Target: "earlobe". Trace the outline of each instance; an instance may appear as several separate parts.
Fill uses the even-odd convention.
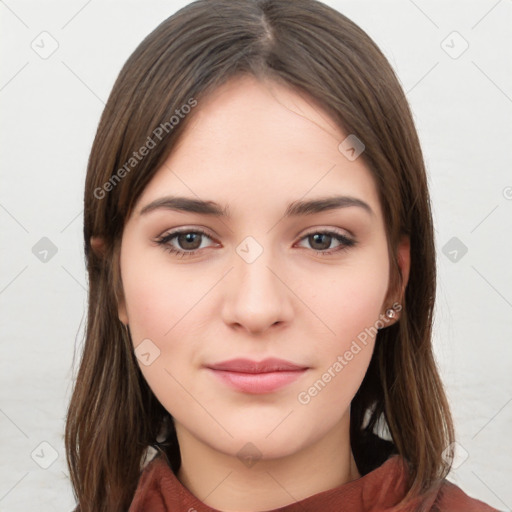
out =
[[[105,252],[105,242],[103,238],[98,236],[91,236],[90,239],[90,244],[92,249],[97,256],[104,256]]]
[[[124,299],[123,299],[119,302],[118,307],[118,316],[120,321],[126,326],[128,326],[128,317],[127,313]]]
[[[106,250],[106,246],[105,242],[103,238],[99,236],[90,236],[90,244],[93,251],[97,256],[101,257],[105,256]],[[124,297],[118,301],[118,316],[120,321],[126,326],[128,325],[128,317],[125,304]]]
[[[393,293],[389,289],[389,294],[383,306],[385,310],[384,314],[391,325],[400,319],[400,312],[403,308],[402,303],[409,277],[410,269],[410,239],[408,235],[403,235],[400,240],[397,250],[397,260],[401,275],[402,276],[400,289],[396,289]]]

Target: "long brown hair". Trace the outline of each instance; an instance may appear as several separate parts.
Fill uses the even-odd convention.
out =
[[[423,157],[411,113],[403,91],[388,61],[366,33],[342,14],[315,0],[201,0],[191,3],[164,21],[141,42],[122,68],[101,117],[88,162],[84,201],[84,245],[89,281],[88,314],[83,352],[67,416],[65,443],[71,479],[80,512],[123,511],[130,506],[140,473],[141,461],[149,445],[162,446],[175,472],[180,464],[179,446],[173,428],[163,445],[155,441],[169,415],[151,391],[141,374],[130,339],[118,319],[118,301],[123,299],[118,257],[124,225],[142,191],[168,156],[204,98],[228,79],[243,74],[278,81],[314,98],[347,134],[354,134],[366,145],[362,156],[377,185],[384,216],[390,259],[390,297],[403,286],[396,251],[401,234],[410,236],[411,267],[399,321],[379,331],[370,367],[351,405],[351,446],[361,475],[378,467],[392,452],[404,456],[411,469],[407,500],[431,489],[448,474],[451,459],[442,455],[454,440],[453,423],[433,354],[431,337],[436,280],[435,251],[429,194]],[[391,440],[388,451],[375,450],[375,435],[379,424],[387,427]],[[90,236],[104,239],[103,251],[92,250]]]

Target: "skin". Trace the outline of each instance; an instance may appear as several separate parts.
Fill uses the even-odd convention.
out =
[[[308,404],[299,403],[298,394],[308,390],[346,352],[364,329],[372,326],[399,297],[388,298],[389,264],[383,217],[373,176],[360,157],[350,162],[337,147],[347,136],[312,99],[274,82],[260,82],[251,77],[237,77],[224,85],[199,104],[178,146],[145,189],[123,231],[120,261],[124,298],[119,307],[119,320],[128,325],[135,348],[146,338],[161,352],[150,365],[138,364],[152,390],[174,419],[183,462],[177,478],[197,497],[213,508],[225,511],[260,511],[278,508],[360,477],[349,445],[350,404],[365,375],[372,353],[375,338],[369,337],[367,344]],[[227,386],[202,366],[223,361],[239,356],[259,361],[268,357],[281,358],[309,368],[299,379],[271,394],[247,394]],[[166,195],[187,196],[229,205],[231,219],[160,208],[141,215],[142,207]],[[294,200],[306,200],[336,194],[357,197],[371,206],[372,215],[357,205],[294,218],[283,218],[287,205]],[[204,229],[209,236],[197,236],[195,245],[175,238],[167,243],[181,250],[200,247],[195,255],[181,258],[166,251],[155,240],[177,228]],[[340,233],[357,241],[356,245],[328,255],[317,254],[339,248],[339,241],[316,242],[306,235],[327,231]],[[237,253],[237,248],[250,235],[263,252],[250,264]],[[405,238],[397,249],[406,287],[409,270],[409,244]],[[236,453],[249,442],[255,459],[255,465],[245,465]]]

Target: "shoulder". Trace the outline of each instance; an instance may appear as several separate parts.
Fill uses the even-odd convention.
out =
[[[144,510],[151,510],[155,512],[162,512],[169,509],[165,496],[169,493],[172,497],[175,484],[175,478],[170,468],[161,456],[157,456],[146,464],[142,470],[139,479],[129,510],[129,512],[138,512]]]
[[[413,499],[405,510],[413,512],[421,511],[436,512],[501,512],[497,509],[479,500],[468,495],[459,487],[445,478],[432,486],[429,491]],[[392,456],[382,465],[378,469],[373,471],[372,474],[377,475],[380,471],[379,483],[390,487],[393,485],[397,486],[397,482],[401,481],[405,482],[409,480],[408,462],[401,456]],[[403,497],[406,493],[407,484],[403,487],[397,487],[398,495]],[[388,480],[391,476],[393,484]]]
[[[175,478],[174,474],[165,458],[158,453],[154,458],[147,463],[142,469],[139,478],[138,487],[145,487],[149,485],[154,485],[157,481],[160,485],[169,486],[174,482]]]
[[[499,512],[498,510],[488,505],[481,501],[467,495],[463,490],[453,483],[445,479],[440,486],[434,506],[431,510],[443,512],[445,511],[456,512]]]

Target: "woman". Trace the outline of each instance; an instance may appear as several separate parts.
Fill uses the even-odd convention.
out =
[[[84,235],[90,290],[86,343],[67,419],[66,448],[79,511],[221,510],[225,511],[494,510],[445,481],[453,456],[454,433],[450,411],[432,353],[431,332],[436,277],[432,222],[424,161],[406,98],[388,62],[368,36],[345,16],[314,0],[202,0],[186,6],[155,29],[132,54],[119,75],[102,116],[89,160],[85,190]]]

